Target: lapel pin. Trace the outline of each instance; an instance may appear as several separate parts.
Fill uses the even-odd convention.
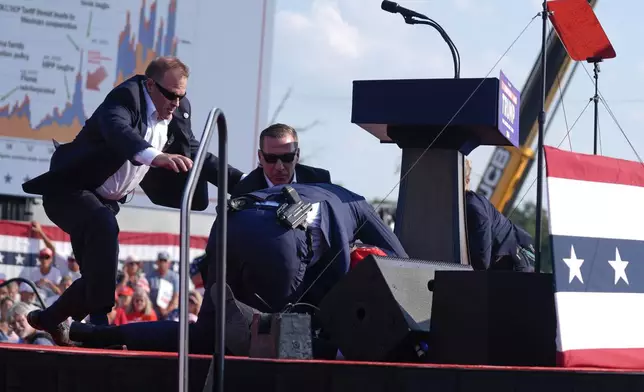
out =
[[[186,112],[184,112],[183,115],[184,118],[187,119],[189,118],[189,114]]]

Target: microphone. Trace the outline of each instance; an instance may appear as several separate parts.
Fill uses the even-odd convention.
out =
[[[384,0],[381,4],[381,9],[391,13],[399,13],[404,19],[407,24],[413,25],[417,24],[428,25],[435,28],[437,30],[448,45],[452,55],[454,66],[454,76],[456,79],[460,78],[460,54],[454,43],[446,32],[438,23],[424,15],[400,6],[395,2]]]
[[[381,9],[391,13],[397,13],[401,14],[405,18],[409,18],[414,17],[428,20],[429,18],[427,16],[401,6],[394,2],[386,0],[384,0],[381,5]]]

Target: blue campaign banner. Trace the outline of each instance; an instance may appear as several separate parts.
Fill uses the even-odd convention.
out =
[[[520,92],[508,79],[501,70],[499,80],[499,115],[498,124],[500,132],[516,147],[518,147],[519,139],[519,126]]]

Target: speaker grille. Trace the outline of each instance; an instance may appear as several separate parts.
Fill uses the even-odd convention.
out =
[[[430,261],[418,259],[410,258],[384,257],[375,256],[379,261],[394,262],[408,263],[412,263],[431,266],[436,269],[447,270],[472,270],[472,267],[469,265],[465,265],[458,263],[447,262],[439,261]]]
[[[385,257],[370,255],[357,264],[342,280],[337,283],[320,304],[320,311],[316,313],[333,343],[337,345],[348,360],[390,360],[395,357],[410,360],[418,359],[414,341],[426,341],[430,324],[432,293],[428,287],[428,282],[434,279],[435,270],[471,270],[471,267],[454,263],[434,262],[421,260]]]
[[[430,283],[434,278],[436,270],[471,270],[471,266],[462,264],[398,258],[375,256],[374,260],[388,285],[391,292],[396,301],[404,311],[405,317],[414,321],[415,329],[423,331],[429,331],[430,327],[431,306],[433,293],[429,288]]]

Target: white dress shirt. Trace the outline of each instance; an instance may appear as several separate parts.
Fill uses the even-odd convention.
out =
[[[307,222],[311,235],[313,254],[313,256],[309,266],[311,266],[316,263],[327,249],[326,243],[321,229],[320,203],[313,203],[311,211],[308,212],[307,217]]]
[[[147,127],[144,139],[152,146],[136,154],[133,159],[142,164],[139,166],[135,166],[128,160],[110,177],[96,190],[99,195],[108,200],[119,200],[134,190],[143,179],[148,171],[153,160],[160,154],[163,147],[167,141],[167,136],[169,120],[159,119],[156,108],[149,95],[144,87],[144,93],[147,109]]]

